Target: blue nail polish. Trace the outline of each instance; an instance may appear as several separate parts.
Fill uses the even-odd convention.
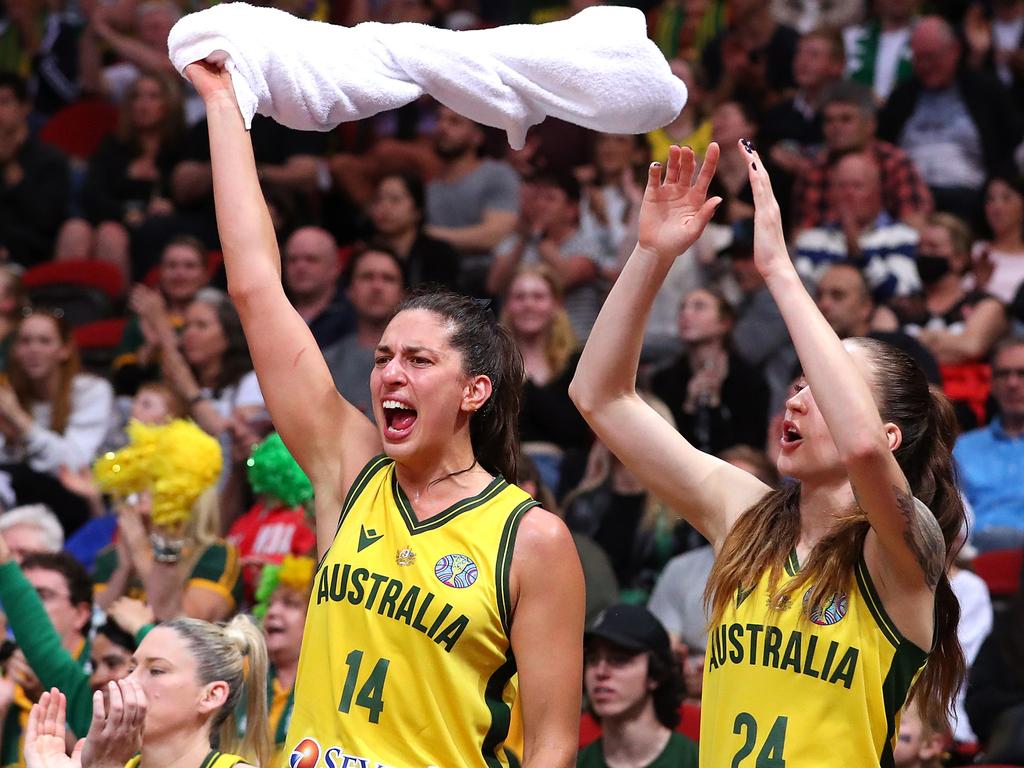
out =
[[[756,163],[752,163],[752,167],[756,172],[757,168]]]
[[[744,138],[740,140],[743,147],[749,154],[753,154],[753,146],[751,142],[747,139]]]

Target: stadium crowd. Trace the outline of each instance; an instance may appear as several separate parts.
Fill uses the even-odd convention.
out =
[[[567,396],[582,343],[633,247],[647,164],[678,143],[702,155],[713,140],[723,148],[712,192],[724,198],[711,227],[673,266],[648,324],[640,378],[646,397],[690,442],[774,484],[785,401],[800,370],[781,315],[753,264],[752,194],[738,138],[750,138],[768,164],[788,228],[791,257],[839,337],[872,336],[907,350],[954,402],[961,431],[954,454],[972,523],[950,577],[961,604],[960,639],[972,669],[946,729],[922,721],[911,704],[901,725],[895,764],[904,768],[989,762],[1024,765],[1024,598],[1020,577],[1024,522],[1024,0],[665,0],[643,4],[651,35],[690,94],[678,119],[645,137],[598,134],[551,119],[531,130],[524,150],[511,151],[501,136],[426,98],[327,134],[299,133],[257,116],[250,137],[282,250],[284,286],[322,350],[340,393],[372,418],[369,376],[380,334],[406,291],[433,282],[485,298],[519,344],[527,374],[520,422],[524,475],[513,479],[570,525],[585,570],[588,621],[581,765],[693,766],[707,623],[702,595],[713,555],[701,536],[646,490],[589,431]],[[277,751],[284,749],[302,630],[317,553],[308,508],[312,491],[274,433],[220,265],[204,104],[166,60],[166,34],[178,18],[205,5],[201,0],[6,0],[0,7],[0,499],[0,598],[7,623],[0,681],[0,767],[24,765],[23,738],[31,705],[53,686],[67,694],[67,727],[83,737],[93,716],[93,693],[126,675],[139,642],[156,624],[183,616],[221,623],[242,612],[258,615],[270,663],[262,714]],[[414,21],[457,29],[562,19],[593,2],[554,6],[498,0],[281,0],[274,5],[307,18],[341,23]],[[216,449],[150,472],[150,485],[104,484],[103,457],[140,447],[148,431],[191,418]],[[154,484],[169,473],[192,477],[178,500],[187,512],[168,516]],[[613,677],[618,696],[594,693]]]

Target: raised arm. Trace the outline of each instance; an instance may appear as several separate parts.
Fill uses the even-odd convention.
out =
[[[228,73],[207,63],[190,64],[186,72],[206,103],[210,142],[216,211],[230,294],[239,313],[264,398],[277,431],[313,483],[316,492],[318,549],[323,554],[334,538],[341,502],[356,474],[371,457],[382,450],[379,435],[372,423],[338,394],[323,357],[307,325],[287,300],[281,282],[281,263],[275,233],[259,183],[251,142],[245,130]]]
[[[794,344],[816,404],[827,425],[850,478],[858,502],[873,529],[864,548],[869,570],[885,577],[877,580],[884,602],[887,592],[918,597],[935,589],[945,564],[945,546],[942,533],[933,515],[915,505],[910,486],[893,453],[898,435],[892,424],[884,424],[865,376],[816,306],[798,276],[786,249],[779,209],[762,162],[756,152],[749,155],[748,171],[756,205],[754,255],[755,263],[781,311]],[[930,616],[932,605],[931,599],[912,601]]]
[[[711,144],[696,182],[690,186],[696,162],[692,150],[671,147],[663,185],[661,164],[652,164],[640,212],[638,244],[606,300],[588,340],[570,388],[570,397],[599,437],[650,491],[667,502],[717,547],[721,543],[735,519],[769,489],[748,473],[696,449],[636,394],[635,383],[645,325],[655,297],[675,259],[697,240],[722,199],[706,200],[707,189],[715,170],[719,152],[717,144]]]

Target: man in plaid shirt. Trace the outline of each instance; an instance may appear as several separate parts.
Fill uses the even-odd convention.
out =
[[[858,83],[842,82],[833,87],[825,99],[823,109],[823,129],[826,147],[813,159],[808,170],[798,177],[794,189],[793,229],[798,232],[818,226],[837,217],[831,207],[828,192],[828,175],[838,159],[847,154],[865,152],[873,156],[880,170],[883,209],[893,218],[917,227],[933,207],[932,196],[916,167],[904,151],[894,145],[875,138],[876,108],[871,88]]]

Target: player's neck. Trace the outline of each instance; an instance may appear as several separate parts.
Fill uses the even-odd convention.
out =
[[[141,753],[140,768],[198,768],[210,750],[209,737],[204,728],[185,733],[169,734],[165,739],[146,739]]]
[[[797,548],[802,562],[805,558],[801,556],[808,551],[832,529],[838,516],[848,513],[855,503],[851,486],[848,480],[837,483],[803,483],[800,498],[801,533]]]
[[[667,728],[658,720],[654,711],[653,702],[648,696],[640,712],[631,713],[619,718],[611,717],[602,718],[602,745],[606,764],[613,766],[647,766],[657,758],[664,749],[671,735],[671,730]]]
[[[446,508],[458,500],[476,495],[491,481],[491,476],[476,461],[468,440],[461,450],[452,450],[439,459],[432,459],[422,464],[397,463],[395,469],[398,483],[414,507],[414,511],[422,520]]]

